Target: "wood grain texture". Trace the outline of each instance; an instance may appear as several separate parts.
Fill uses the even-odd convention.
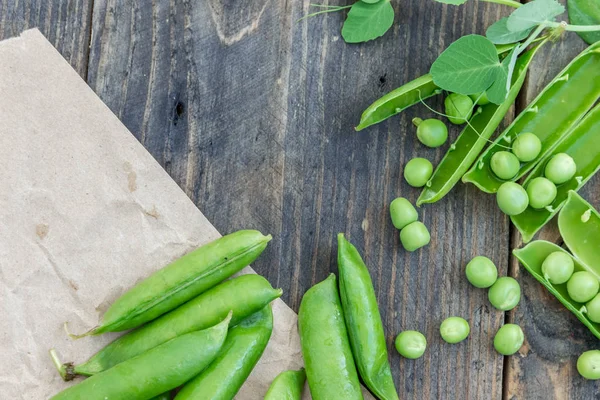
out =
[[[89,47],[91,16],[91,0],[0,0],[0,40],[16,36],[26,29],[37,27],[63,56],[84,79],[86,77]]]
[[[585,381],[576,371],[576,362],[579,355],[584,351],[598,348],[598,339],[590,333],[584,325],[540,284],[512,257],[511,266],[511,275],[515,276],[522,285],[523,297],[519,306],[507,316],[509,320],[522,326],[526,337],[525,345],[517,356],[507,358],[505,384],[505,398],[509,400],[516,399],[600,399],[600,382]],[[533,62],[526,87],[520,99],[519,107],[524,108],[543,88],[557,74],[580,52],[587,46],[575,33],[567,33],[557,42],[546,47]],[[600,204],[600,176],[596,175],[579,193],[598,208]],[[535,237],[562,244],[555,218]],[[516,229],[511,229],[511,248],[517,248],[523,245],[521,238]]]

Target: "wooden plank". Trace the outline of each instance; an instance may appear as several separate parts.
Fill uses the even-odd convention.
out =
[[[519,355],[507,357],[505,385],[505,399],[588,399],[597,398],[600,388],[600,383],[583,380],[578,374],[576,368],[576,360],[583,351],[598,348],[598,340],[565,308],[541,285],[521,267],[516,259],[512,257],[510,269],[512,275],[516,277],[521,284],[524,295],[518,308],[508,316],[508,320],[518,324],[523,328],[526,338],[526,342]],[[568,33],[556,43],[547,45],[533,63],[526,87],[520,100],[519,108],[523,109],[557,73],[561,71],[586,45],[575,33]],[[593,204],[600,206],[600,177],[596,176],[579,192]],[[546,228],[541,231],[537,238],[562,243],[554,220]],[[511,247],[516,248],[523,246],[520,236],[514,229],[511,235]]]
[[[0,0],[0,40],[16,36],[26,29],[37,27],[82,77],[86,78],[89,49],[91,14],[91,1],[85,0],[54,0],[50,1],[40,0],[25,1],[21,0]]]

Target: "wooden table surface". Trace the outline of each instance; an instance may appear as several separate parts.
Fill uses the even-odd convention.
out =
[[[38,27],[223,234],[251,226],[275,237],[254,267],[275,285],[284,288],[283,299],[297,311],[303,292],[336,270],[336,234],[343,231],[360,250],[372,274],[387,337],[395,380],[402,399],[600,399],[600,384],[581,379],[574,368],[579,353],[599,346],[596,338],[517,264],[509,252],[522,244],[517,232],[496,206],[494,197],[462,183],[440,202],[420,208],[421,217],[432,233],[432,243],[423,250],[410,254],[403,250],[389,218],[388,204],[399,195],[415,201],[419,193],[402,180],[402,165],[416,155],[439,161],[447,148],[426,149],[416,141],[411,118],[432,116],[422,105],[357,134],[353,129],[365,107],[379,96],[426,72],[441,50],[463,34],[484,32],[487,26],[511,11],[503,6],[473,1],[462,7],[445,6],[429,0],[392,0],[397,16],[393,27],[384,37],[362,45],[347,45],[339,35],[344,13],[333,13],[298,22],[309,10],[309,1],[73,0],[0,0],[0,39],[17,35],[26,28]],[[523,298],[516,310],[505,314],[492,308],[485,291],[472,288],[464,277],[464,265],[475,255],[487,255],[498,265],[500,274],[515,276],[522,285]],[[523,92],[504,122],[505,126],[585,44],[575,34],[569,34],[560,42],[546,46],[535,60]],[[491,339],[504,321],[513,321],[523,326],[527,341],[518,355],[504,358],[494,351]],[[393,351],[393,337],[404,329],[420,329],[430,341],[425,356],[415,361],[403,359]],[[440,321],[453,314],[470,320],[471,338],[457,345],[443,344],[438,332]],[[600,205],[600,177],[595,178],[580,192],[593,204]],[[549,227],[540,236],[559,241],[555,228]],[[430,104],[441,110],[442,102],[434,99]]]

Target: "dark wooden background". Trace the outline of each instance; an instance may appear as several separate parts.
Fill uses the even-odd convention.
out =
[[[223,234],[248,226],[274,235],[274,241],[253,267],[286,292],[282,298],[297,311],[303,292],[336,270],[336,233],[343,232],[358,246],[371,270],[386,331],[396,383],[402,399],[600,399],[600,384],[581,379],[574,368],[578,354],[598,346],[598,340],[516,263],[509,253],[522,242],[495,204],[494,197],[460,183],[443,201],[420,208],[421,217],[432,233],[432,243],[424,250],[410,254],[402,249],[387,212],[390,201],[401,195],[415,201],[419,193],[402,181],[402,165],[416,155],[439,161],[446,149],[430,150],[417,143],[411,121],[414,116],[429,117],[433,114],[420,106],[358,134],[352,129],[364,108],[381,95],[424,73],[444,47],[465,33],[483,33],[487,26],[510,11],[507,7],[473,1],[462,7],[445,6],[429,0],[392,0],[397,15],[393,28],[382,38],[362,45],[346,45],[339,35],[345,13],[334,13],[296,22],[309,11],[309,0],[172,0],[168,1],[116,0],[0,0],[0,39],[13,36],[30,27],[39,28]],[[483,254],[497,263],[501,275],[514,275],[522,285],[524,297],[516,310],[505,315],[489,305],[486,291],[473,289],[464,277],[464,266],[472,256]],[[533,65],[526,86],[504,124],[508,123],[585,44],[573,33],[542,50]],[[525,328],[526,342],[519,355],[505,358],[493,351],[492,337],[505,320],[515,321]],[[415,361],[403,359],[393,351],[394,336],[403,329],[417,329],[425,333],[430,345],[424,357]],[[438,331],[441,320],[454,314],[470,320],[472,332],[468,340],[455,346],[442,343]],[[581,193],[594,204],[600,205],[600,178],[594,178]],[[559,241],[551,226],[541,236]],[[440,100],[431,103],[440,110]]]

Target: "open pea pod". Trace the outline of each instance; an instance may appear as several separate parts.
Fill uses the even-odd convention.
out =
[[[536,52],[546,42],[544,41],[518,58],[511,88],[506,99],[501,105],[489,104],[482,107],[470,120],[470,124],[466,126],[457,139],[452,145],[438,165],[431,178],[427,183],[417,201],[418,206],[424,203],[433,203],[444,197],[455,185],[475,160],[508,111],[515,100],[524,82],[528,68]]]
[[[567,135],[563,137],[556,147],[541,160],[525,180],[523,186],[526,187],[531,180],[537,177],[543,176],[546,164],[555,154],[565,153],[571,156],[575,162],[577,169],[574,177],[569,181],[557,186],[557,196],[551,205],[543,209],[536,210],[530,207],[520,214],[511,217],[512,222],[520,232],[525,243],[529,242],[542,227],[557,214],[570,195],[570,191],[578,191],[600,168],[600,119],[600,104],[593,109]],[[600,245],[595,249],[600,249]]]
[[[490,161],[495,152],[508,150],[512,141],[521,133],[530,132],[534,134],[541,140],[542,150],[536,159],[521,164],[518,174],[511,180],[516,181],[522,177],[548,155],[574,125],[579,122],[594,105],[600,96],[600,41],[580,53],[562,72],[558,74],[530,104],[480,157],[467,173],[462,178],[463,182],[471,182],[483,191],[489,193],[495,193],[505,180],[500,179],[491,171]]]
[[[431,74],[426,74],[409,82],[402,86],[393,90],[377,100],[373,103],[362,113],[360,123],[355,128],[357,132],[365,128],[383,121],[399,113],[413,105],[442,92],[441,88],[434,84]],[[512,44],[496,46],[498,54],[504,54],[510,51],[516,45]]]
[[[557,285],[552,284],[544,277],[541,269],[543,261],[553,252],[560,251],[568,255],[573,259],[575,271],[586,271],[590,272],[600,279],[600,271],[596,268],[592,268],[588,266],[557,245],[546,241],[538,240],[531,243],[521,249],[517,249],[513,250],[513,254],[528,271],[537,280],[543,285],[593,333],[597,337],[600,339],[600,325],[589,320],[583,311],[585,311],[584,304],[576,302],[568,295],[566,283]]]
[[[598,276],[600,281],[600,215],[597,210],[574,191],[569,191],[567,200],[559,214],[558,221],[558,225],[562,238],[575,257],[598,272]]]

